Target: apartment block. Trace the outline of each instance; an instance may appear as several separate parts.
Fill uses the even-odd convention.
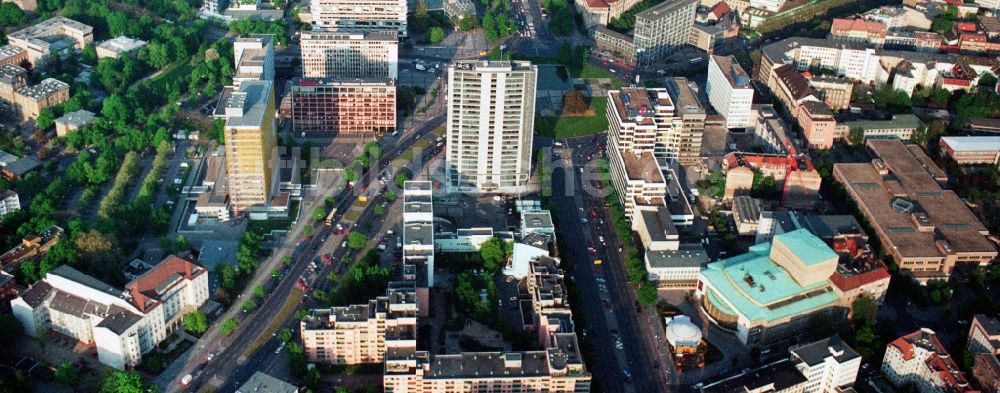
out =
[[[238,88],[243,81],[267,80],[272,81],[275,79],[274,35],[251,35],[238,37],[234,40],[234,63],[236,67],[232,82]]]
[[[294,133],[350,134],[367,133],[372,137],[396,130],[396,89],[395,80],[369,80],[317,79],[308,78],[292,80],[291,88],[291,116]]]
[[[708,383],[701,389],[701,393],[758,392],[789,393],[813,393],[852,392],[851,388],[856,381],[861,363],[861,356],[844,342],[839,336],[833,336],[828,338],[790,348],[788,357],[755,369],[715,382]]]
[[[397,78],[398,62],[398,34],[393,31],[381,31],[332,30],[334,31],[315,31],[303,32],[301,36],[301,49],[303,69],[303,76],[307,78],[374,79]]]
[[[809,84],[817,93],[818,98],[827,104],[831,110],[838,110],[849,109],[853,92],[853,81],[847,78],[824,75],[819,76],[814,76],[808,79]]]
[[[105,58],[112,58],[117,59],[124,55],[134,52],[147,45],[147,42],[140,39],[132,38],[125,36],[120,36],[104,41],[95,47],[98,59]]]
[[[43,230],[37,234],[26,235],[19,244],[0,255],[0,266],[4,271],[12,273],[18,271],[21,262],[33,258],[43,256],[45,252],[61,240],[64,233],[63,229],[57,226],[52,226]]]
[[[717,326],[734,334],[744,345],[765,348],[781,348],[793,343],[799,335],[822,321],[836,320],[844,314],[838,307],[839,298],[833,290],[829,277],[836,271],[839,256],[820,239],[807,230],[801,229],[775,236],[770,243],[761,243],[751,246],[748,253],[708,264],[700,273],[696,295],[703,309]]]
[[[276,145],[275,116],[275,95],[272,81],[244,81],[238,89],[228,89],[224,92],[220,106],[224,107],[225,125],[227,187],[229,195],[231,208],[237,215],[245,212],[257,214],[273,203],[271,198],[276,196],[274,184],[276,168],[273,155]]]
[[[923,328],[912,333],[903,336],[894,340],[887,345],[882,365],[882,373],[888,381],[897,387],[908,385],[914,386],[919,393],[949,392],[964,393],[973,393],[978,391],[972,387],[951,356],[938,339],[934,331]]]
[[[800,105],[796,115],[797,120],[809,145],[814,148],[826,149],[832,147],[833,143],[836,138],[836,129],[837,123],[830,108],[824,102],[816,101],[805,101]]]
[[[972,377],[978,384],[983,393],[995,393],[1000,392],[1000,322],[997,318],[977,313],[972,320],[968,336],[968,351],[973,354],[974,358]]]
[[[29,60],[27,51],[20,47],[8,44],[0,47],[0,66],[8,64],[20,66],[24,62],[28,62]]]
[[[120,290],[67,266],[58,267],[12,302],[13,312],[27,334],[34,337],[50,329],[79,341],[93,349],[101,363],[120,370],[137,366],[143,355],[151,351],[171,333],[181,327],[182,314],[199,308],[208,298],[208,274],[205,268],[188,260],[174,256],[170,256],[154,268],[126,285],[125,290]]]
[[[322,29],[347,29],[371,31],[393,31],[398,33],[400,37],[407,37],[407,20],[408,6],[406,0],[311,0],[309,1],[313,25]]]
[[[481,192],[516,192],[523,189],[527,184],[531,168],[537,74],[537,67],[526,61],[458,61],[448,67],[446,177],[449,188],[462,191]]]
[[[15,92],[15,103],[20,114],[25,119],[29,119],[33,120],[37,118],[41,110],[61,104],[69,99],[69,92],[70,88],[69,84],[53,78],[48,78],[35,85],[22,87]]]
[[[648,65],[664,59],[673,53],[688,42],[691,28],[694,23],[698,1],[694,0],[680,0],[664,2],[637,13],[635,19],[634,41],[636,46],[638,60],[640,64]]]
[[[8,40],[11,45],[22,48],[27,51],[29,61],[37,67],[44,63],[44,58],[51,54],[63,54],[73,50],[81,50],[88,44],[93,42],[93,28],[80,22],[61,16],[56,16],[24,29],[8,34]]]
[[[733,56],[710,56],[706,92],[712,105],[721,116],[726,117],[726,128],[745,128],[750,125],[751,107],[753,100],[754,91],[750,82],[750,78]]]
[[[949,156],[959,165],[973,165],[988,164],[997,165],[1000,161],[1000,136],[942,136],[939,143],[942,154]]]
[[[940,188],[948,176],[916,145],[908,147],[897,139],[868,140],[867,146],[876,158],[870,163],[839,163],[834,165],[833,173],[836,180],[845,186],[848,194],[868,221],[872,224],[883,247],[902,269],[910,273],[917,281],[924,282],[933,279],[947,279],[955,265],[985,266],[999,255],[995,247],[985,236],[989,234],[986,228],[953,191]]]
[[[433,192],[432,182],[426,181],[408,181],[404,183],[403,198],[403,222],[404,226],[402,235],[403,247],[403,275],[408,280],[416,282],[421,291],[418,295],[420,299],[426,299],[425,289],[434,286],[434,259]],[[427,307],[421,308],[426,311]]]
[[[0,218],[7,215],[21,210],[21,207],[18,193],[12,190],[6,190],[0,193]]]

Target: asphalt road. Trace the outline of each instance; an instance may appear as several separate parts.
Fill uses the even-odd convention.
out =
[[[552,200],[558,208],[560,243],[566,245],[578,245],[561,251],[563,257],[572,260],[571,275],[581,293],[579,310],[583,310],[587,321],[586,338],[593,346],[593,361],[589,366],[595,381],[607,391],[646,392],[663,392],[666,384],[659,357],[650,337],[642,328],[635,310],[634,290],[629,286],[622,259],[617,250],[618,244],[603,207],[603,198],[583,193],[579,173],[572,175],[572,190],[567,190],[565,186],[567,172],[557,170],[552,174],[553,190]],[[568,147],[576,149],[556,149],[565,165],[575,170],[587,164],[587,156],[597,153],[597,145],[587,138],[569,142]],[[590,220],[592,208],[596,208],[607,224],[598,229],[598,225]],[[592,243],[596,251],[592,257],[583,245]],[[595,270],[594,259],[603,259],[599,273]],[[615,334],[622,340],[622,350],[615,347]],[[601,246],[598,236],[604,236],[607,246]],[[583,217],[588,217],[588,224],[581,223]],[[628,382],[623,375],[627,372],[631,377]]]

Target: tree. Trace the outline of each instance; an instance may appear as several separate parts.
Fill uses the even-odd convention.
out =
[[[465,32],[473,30],[478,27],[478,20],[476,16],[471,14],[465,14],[458,23],[461,30]]]
[[[14,4],[9,2],[0,3],[0,25],[7,26],[11,26],[23,24],[27,22],[27,17],[24,11]]]
[[[239,323],[233,318],[231,317],[226,319],[222,322],[220,326],[220,330],[223,334],[227,336],[233,333],[239,326]]]
[[[874,300],[867,296],[861,296],[852,303],[852,319],[857,326],[868,325],[872,324],[876,321],[877,313],[877,305]]]
[[[56,120],[56,115],[53,109],[50,107],[41,110],[36,120],[38,129],[45,130],[51,128],[54,124],[55,118]]]
[[[850,145],[855,146],[859,146],[864,143],[865,135],[864,129],[859,127],[855,127],[850,130],[848,136],[848,141]]]
[[[258,285],[254,287],[253,292],[252,292],[254,297],[258,299],[262,299],[266,296],[266,292],[264,287],[260,284],[258,284]]]
[[[414,16],[418,18],[424,18],[428,16],[428,7],[425,0],[418,0],[416,9],[414,12]]]
[[[317,221],[325,219],[326,215],[327,214],[323,206],[317,206],[319,207],[314,208],[312,214],[312,218]]]
[[[55,371],[55,378],[62,383],[71,386],[76,386],[79,382],[79,375],[77,367],[72,363],[68,361],[62,361]]]
[[[395,175],[394,180],[395,184],[400,188],[403,188],[405,182],[410,180],[411,178],[408,174],[404,172],[400,172]]]
[[[187,241],[185,236],[182,234],[177,236],[176,240],[173,242],[172,249],[174,253],[179,253],[190,250],[192,247],[191,242]]]
[[[362,233],[356,231],[350,233],[348,237],[348,246],[353,249],[361,249],[366,246],[368,241],[367,236]]]
[[[383,207],[380,205],[376,205],[374,209],[374,213],[376,216],[380,216],[384,215],[385,211],[384,207]]]
[[[651,305],[655,304],[658,300],[658,293],[656,285],[652,283],[648,282],[644,282],[639,288],[636,295],[639,302],[645,305]]]
[[[184,329],[190,333],[197,335],[201,335],[208,330],[207,316],[198,310],[191,312],[184,315],[182,320]]]
[[[253,310],[257,308],[258,304],[252,300],[248,299],[249,300],[244,301],[241,307],[243,311],[244,312],[248,312]]]
[[[291,374],[297,376],[304,376],[308,371],[307,362],[308,360],[306,354],[302,345],[293,341],[286,344],[286,354]]]
[[[304,235],[308,236],[312,235],[313,231],[313,227],[310,225],[305,225],[307,226],[303,227],[303,231]]]
[[[286,343],[290,342],[293,338],[293,334],[294,334],[293,330],[289,328],[283,328],[278,332],[278,336],[282,342]]]
[[[564,104],[563,110],[564,114],[583,114],[587,109],[587,105],[581,91],[576,90],[572,90],[564,94],[563,100]]]
[[[387,202],[391,203],[396,199],[396,195],[394,192],[390,191],[386,191],[384,195],[385,198]]]
[[[101,384],[100,393],[145,393],[145,387],[138,372],[130,372],[113,370],[104,377]]]
[[[483,243],[480,249],[480,255],[483,262],[483,268],[490,272],[495,272],[503,268],[506,263],[505,245],[503,240],[496,237],[492,237]]]
[[[439,43],[444,40],[445,35],[443,30],[439,27],[432,27],[428,32],[428,40],[431,44],[435,44]]]
[[[991,88],[995,88],[998,82],[997,77],[991,73],[987,72],[980,77],[978,82],[978,86],[982,87]]]

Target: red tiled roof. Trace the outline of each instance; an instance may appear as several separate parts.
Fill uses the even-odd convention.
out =
[[[831,25],[831,32],[835,35],[840,35],[855,31],[860,31],[869,34],[884,34],[887,29],[885,25],[879,22],[868,21],[860,18],[854,19],[835,18]]]
[[[955,25],[956,27],[959,31],[970,32],[975,32],[977,29],[975,23],[967,22],[960,22]]]
[[[132,297],[132,304],[144,313],[155,308],[161,300],[157,298],[157,287],[169,279],[171,275],[179,275],[186,279],[191,280],[207,272],[205,268],[189,260],[181,258],[175,255],[170,255],[154,268],[135,279],[126,285],[126,289]]]
[[[830,276],[830,281],[840,289],[845,291],[863,286],[875,282],[889,279],[891,275],[881,261],[877,261],[880,267],[866,272],[849,276],[845,276],[837,272]]]
[[[716,18],[720,18],[731,11],[731,10],[728,6],[725,1],[721,1],[713,7],[711,12]]]

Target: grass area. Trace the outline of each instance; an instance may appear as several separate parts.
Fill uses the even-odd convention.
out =
[[[275,333],[284,321],[288,319],[296,309],[298,302],[303,297],[303,292],[295,286],[277,314],[272,314],[273,318],[266,328],[250,346],[244,353],[243,356],[248,357],[251,355],[270,338],[272,333]]]
[[[180,77],[184,75],[188,75],[192,72],[193,68],[188,62],[179,62],[168,67],[171,67],[155,77],[151,79],[151,83],[158,89],[163,90],[169,90],[169,85],[175,81]]]
[[[564,116],[556,117],[537,117],[535,123],[535,128],[538,135],[555,138],[563,138],[585,136],[605,132],[608,127],[608,122],[606,117],[607,103],[607,97],[594,97],[591,101],[591,105],[595,112],[595,116],[569,117]]]
[[[446,132],[447,128],[443,125],[437,127],[432,130],[433,134],[437,136],[443,136]]]
[[[588,63],[584,65],[581,69],[574,73],[574,70],[570,70],[572,76],[579,78],[587,79],[606,78],[617,79],[615,75],[608,72],[593,65]]]

